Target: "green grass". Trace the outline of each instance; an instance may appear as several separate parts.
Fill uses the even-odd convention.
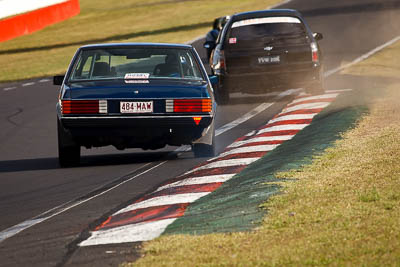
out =
[[[110,42],[149,42],[182,43],[187,42],[200,35],[204,34],[211,28],[214,18],[242,11],[263,9],[280,1],[278,0],[223,0],[213,1],[209,0],[175,1],[149,0],[123,0],[111,2],[107,0],[81,0],[81,13],[71,19],[55,24],[33,34],[20,37],[0,44],[0,63],[2,67],[0,74],[0,82],[5,82],[64,73],[76,49],[83,44]]]
[[[375,90],[381,90],[380,96],[369,100],[369,114],[364,116],[355,128],[343,133],[341,140],[337,141],[334,146],[326,149],[324,153],[314,158],[312,163],[301,168],[275,174],[276,178],[284,180],[278,184],[283,187],[282,194],[273,197],[262,206],[269,211],[260,227],[251,232],[222,233],[202,235],[166,235],[143,244],[143,257],[136,262],[134,266],[323,266],[400,266],[400,81],[400,43],[399,43],[346,71],[347,75],[383,77],[394,82],[374,83]],[[383,64],[385,58],[390,59],[387,65]]]

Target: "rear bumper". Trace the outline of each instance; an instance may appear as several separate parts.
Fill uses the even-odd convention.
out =
[[[276,70],[265,72],[248,72],[237,74],[226,73],[220,77],[221,84],[220,85],[222,90],[227,90],[230,92],[264,93],[271,91],[278,91],[293,88],[305,87],[312,83],[320,81],[322,77],[322,67],[318,63],[307,68],[283,69]]]
[[[166,145],[178,145],[191,144],[205,135],[209,127],[213,122],[213,118],[210,114],[205,116],[197,116],[202,118],[197,126],[192,116],[130,117],[61,117],[60,121],[63,128],[73,139],[77,143],[88,148],[112,145],[120,149],[138,147],[136,148],[153,149],[160,148]]]
[[[101,128],[107,129],[108,128],[124,128],[128,129],[133,128],[160,128],[183,127],[208,127],[213,119],[211,115],[201,116],[194,115],[192,116],[126,116],[98,116],[100,117],[90,116],[86,117],[82,116],[75,117],[71,116],[67,117],[65,116],[60,119],[65,128],[73,129],[74,128],[84,129]],[[198,126],[193,119],[194,116],[202,118]]]

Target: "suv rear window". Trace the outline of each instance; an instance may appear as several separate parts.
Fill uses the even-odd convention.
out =
[[[227,41],[227,44],[235,44],[243,41],[256,40],[262,38],[267,38],[283,36],[294,36],[305,37],[306,33],[304,26],[298,18],[292,17],[266,17],[262,18],[256,18],[237,21],[232,24],[230,34],[226,41]]]

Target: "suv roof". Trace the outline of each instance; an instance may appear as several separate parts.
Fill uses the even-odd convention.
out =
[[[243,20],[243,19],[270,16],[293,16],[301,18],[301,14],[297,11],[292,9],[272,9],[268,10],[262,10],[246,12],[238,13],[232,16],[232,21]]]

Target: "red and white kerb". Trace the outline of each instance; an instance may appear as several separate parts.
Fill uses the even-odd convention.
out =
[[[300,131],[311,123],[312,119],[336,98],[340,91],[331,91],[323,95],[314,96],[306,95],[300,95],[264,126],[238,139],[224,150],[219,156],[210,159],[160,187],[151,193],[147,194],[124,208],[116,212],[94,230],[90,232],[91,236],[86,240],[80,243],[79,246],[87,246],[150,240],[159,236],[164,232],[166,228],[178,218],[184,216],[185,211],[189,204],[214,191],[224,183],[249,165],[263,156],[287,140],[292,138]],[[175,100],[169,102],[169,109],[172,113],[175,108]]]

